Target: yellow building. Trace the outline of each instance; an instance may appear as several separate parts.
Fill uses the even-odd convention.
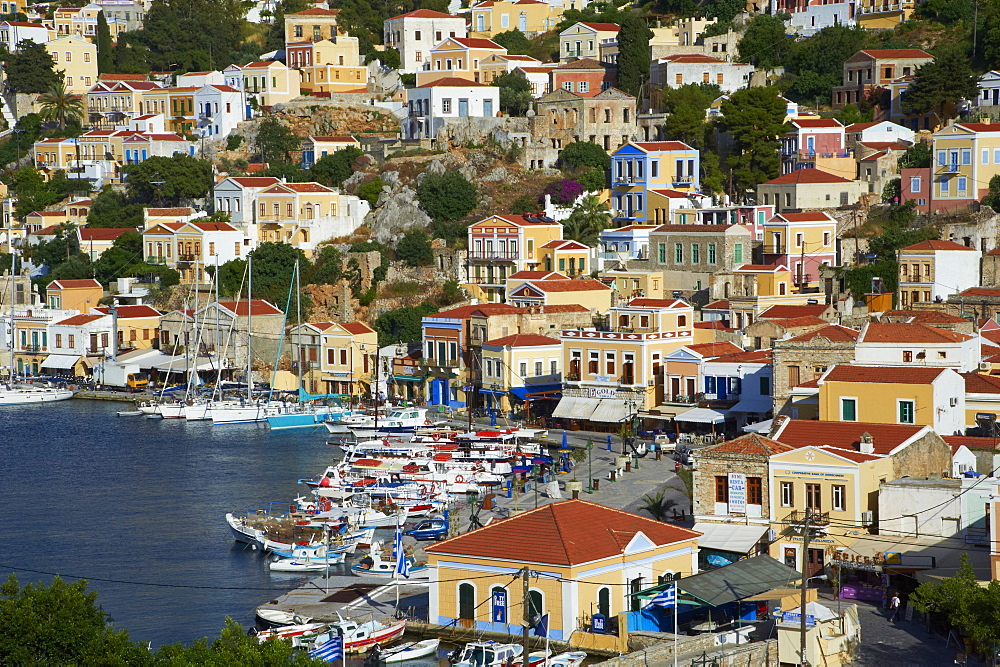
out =
[[[889,4],[882,0],[861,0],[856,9],[857,14],[856,19],[858,26],[865,29],[890,30],[909,19],[917,3],[913,0],[898,0]]]
[[[429,613],[431,623],[520,635],[526,610],[532,617],[549,613],[549,637],[583,646],[603,639],[585,632],[592,615],[600,613],[608,617],[635,610],[643,603],[628,596],[660,582],[665,575],[690,575],[697,571],[697,532],[581,500],[572,499],[546,505],[426,548],[431,573]],[[515,576],[524,567],[538,575],[528,577],[528,601],[523,600],[523,585]],[[616,637],[603,637],[607,647],[616,648]],[[528,535],[541,536],[537,539],[524,539]]]
[[[349,399],[369,395],[374,381],[378,344],[377,333],[366,324],[355,321],[346,323],[327,322],[307,323],[292,328],[290,340],[295,346],[301,344],[301,366],[304,380],[311,393],[337,394]]]
[[[306,10],[285,15],[284,19],[285,37],[285,44],[296,43],[305,41],[316,42],[328,39],[336,39],[338,33],[337,16],[340,10],[331,10],[317,7],[313,7]]]
[[[96,45],[80,37],[67,36],[45,43],[45,48],[53,58],[55,71],[62,71],[65,85],[68,92],[78,95],[86,94],[98,80],[97,53]]]
[[[270,107],[276,104],[287,102],[300,95],[300,76],[297,71],[284,65],[279,61],[258,61],[242,66],[232,65],[226,71],[231,73],[235,70],[239,70],[243,79],[242,90],[246,92],[249,101],[255,100],[260,107]]]
[[[432,49],[425,64],[425,69],[417,72],[416,83],[418,87],[443,78],[459,78],[481,83],[480,63],[492,55],[506,55],[507,49],[488,39],[480,38],[467,38],[449,37]]]
[[[764,264],[782,265],[791,270],[794,285],[801,288],[818,286],[820,266],[836,266],[837,220],[827,213],[820,211],[778,213],[765,222],[760,231],[764,241],[762,249]]]
[[[919,302],[928,302],[945,299],[966,289],[980,286],[980,253],[977,249],[946,240],[931,239],[902,248],[897,252],[899,304],[903,309]]]
[[[534,58],[525,55],[521,55],[503,54],[505,55],[491,55],[484,59],[480,63],[480,81],[485,84],[490,85],[494,79],[517,68],[524,67],[530,67],[541,65],[541,62]]]
[[[597,313],[607,312],[611,305],[612,289],[603,282],[589,278],[581,279],[562,279],[532,280],[518,284],[510,280],[507,301],[516,306],[524,307],[578,304]]]
[[[600,44],[606,40],[616,40],[621,27],[613,23],[579,22],[570,26],[559,34],[560,50],[560,62],[568,62],[574,59],[590,58],[597,60],[601,59]]]
[[[513,405],[527,404],[533,399],[556,397],[561,393],[561,342],[557,339],[537,334],[515,334],[482,342],[482,372],[480,392],[488,396],[487,405],[505,412],[511,410]]]
[[[963,208],[980,199],[988,193],[990,179],[1000,172],[1000,123],[988,122],[955,123],[939,130],[933,136],[931,171],[931,200],[930,207],[932,211]]]
[[[333,40],[327,39],[319,41],[307,41],[286,44],[286,58],[290,67],[299,70],[301,92],[320,93],[344,92],[367,88],[367,69],[359,52],[359,46],[357,38],[342,35]]]
[[[77,143],[75,139],[48,138],[35,142],[33,147],[35,158],[35,167],[49,175],[58,170],[69,170],[77,158]]]
[[[550,31],[556,27],[562,17],[563,9],[538,0],[488,0],[477,4],[471,8],[471,25],[469,36],[490,39],[497,34],[515,29],[529,37]]]
[[[619,268],[606,269],[598,274],[598,279],[611,287],[613,291],[612,297],[614,306],[621,300],[627,301],[633,298],[643,298],[660,299],[664,298],[664,280],[663,271],[656,271],[624,268],[623,263],[618,263]]]
[[[162,313],[151,306],[145,305],[125,305],[116,307],[117,315],[117,328],[118,348],[119,352],[151,348],[159,335],[159,324]],[[111,314],[111,309],[107,307],[99,307],[90,311],[107,315]]]
[[[82,39],[94,39],[97,33],[98,14],[103,10],[99,4],[92,3],[81,7],[63,7],[55,8],[53,15],[53,22],[57,37],[76,36]],[[117,36],[128,29],[126,22],[109,17],[107,22],[112,41],[116,41]],[[141,10],[141,5],[136,5],[135,10]]]
[[[840,364],[832,367],[819,378],[819,419],[826,421],[858,421],[882,423],[926,425],[943,435],[962,434],[965,429],[965,383],[961,375],[952,369],[917,365],[907,366],[861,366]]]
[[[495,215],[468,226],[468,261],[465,287],[473,297],[493,302],[506,300],[506,278],[519,271],[541,269],[541,247],[551,241],[562,239],[562,224],[544,216],[521,215]]]
[[[564,386],[563,397],[552,416],[569,419],[618,424],[662,404],[664,397],[663,374],[666,355],[677,348],[693,343],[693,307],[682,300],[639,298],[610,309],[608,331],[562,330],[561,337],[563,348]]]
[[[589,262],[590,248],[578,241],[566,239],[560,239],[551,241],[542,245],[539,250],[542,271],[557,271],[571,277],[589,274],[590,269]]]
[[[54,310],[75,310],[86,313],[92,308],[96,307],[103,296],[103,288],[99,282],[93,279],[78,279],[76,280],[57,280],[50,282],[46,288],[46,303],[48,308]]]
[[[310,136],[302,140],[302,169],[308,169],[317,161],[328,155],[332,155],[334,152],[351,147],[360,149],[360,143],[354,136],[344,135],[342,136]]]
[[[764,265],[748,264],[739,267],[730,272],[717,272],[711,276],[712,287],[711,293],[722,298],[722,303],[729,312],[728,320],[733,328],[741,329],[754,323],[760,314],[775,305],[805,305],[817,297],[814,293],[793,291],[793,274],[785,265]]]
[[[85,98],[89,125],[99,130],[110,130],[144,113],[149,114],[154,112],[150,109],[144,110],[143,93],[152,90],[161,88],[159,84],[148,81],[115,81],[97,81],[93,87],[85,93]],[[156,111],[156,113],[165,113],[165,109]]]
[[[321,220],[343,215],[342,206],[342,195],[335,190],[316,183],[279,183],[261,192],[257,195],[257,225],[259,242],[285,242],[297,247],[306,246],[310,247],[320,239],[313,238],[314,230],[312,225],[318,225]]]

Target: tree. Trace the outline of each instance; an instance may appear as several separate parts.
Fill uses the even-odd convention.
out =
[[[708,17],[715,18],[719,24],[729,24],[740,13],[746,10],[746,3],[742,0],[709,0],[704,4],[705,14]]]
[[[138,264],[142,264],[142,236],[138,232],[130,231],[124,233],[116,239],[111,248],[105,250],[93,264],[94,277],[103,284],[107,284],[119,277],[131,275],[131,268]]]
[[[531,105],[533,98],[530,91],[530,84],[524,76],[516,72],[507,72],[494,78],[490,85],[500,88],[499,102],[501,111],[511,116],[523,116]]]
[[[607,172],[601,169],[593,168],[590,168],[579,171],[574,177],[575,180],[588,192],[594,192],[602,190],[608,187],[608,176]]]
[[[241,0],[162,0],[152,4],[144,19],[142,29],[137,32],[137,42],[147,47],[146,60],[151,69],[162,71],[177,69],[188,71],[220,70],[235,62],[241,54],[246,6]],[[261,53],[259,46],[253,53]]]
[[[664,89],[663,94],[663,106],[668,115],[663,127],[666,138],[683,142],[698,150],[703,150],[706,140],[706,133],[709,128],[706,122],[706,110],[714,100],[722,95],[721,89],[715,84],[686,84],[675,89]]]
[[[1000,175],[995,175],[989,180],[988,192],[981,201],[984,206],[988,206],[994,210],[994,212],[1000,211]]]
[[[254,146],[260,157],[261,161],[266,163],[282,161],[288,162],[290,153],[301,148],[301,140],[292,131],[292,130],[275,115],[267,115],[258,125],[254,140]]]
[[[587,141],[575,141],[568,144],[559,152],[558,163],[561,169],[575,169],[583,167],[592,167],[606,171],[611,168],[611,158],[605,150],[595,143]]]
[[[447,280],[442,285],[441,296],[438,303],[443,306],[456,303],[465,299],[465,294],[459,284],[456,280]]]
[[[63,78],[54,71],[54,60],[44,45],[30,40],[23,40],[17,44],[15,53],[10,55],[5,68],[8,83],[14,91],[24,93],[45,93]]]
[[[32,212],[42,210],[46,207],[59,201],[72,192],[77,185],[77,181],[68,179],[64,171],[57,171],[47,182],[42,178],[41,174],[31,167],[22,167],[12,174],[10,181],[10,186],[18,200],[15,209],[15,213],[18,217],[22,217]]]
[[[564,238],[572,239],[589,246],[596,245],[600,232],[611,226],[611,217],[607,204],[594,195],[586,195],[581,200],[564,223]]]
[[[359,186],[357,192],[358,196],[368,201],[372,208],[376,206],[383,189],[388,184],[380,177],[376,176],[375,178]]]
[[[665,498],[666,488],[660,489],[656,494],[650,494],[644,495],[642,499],[645,504],[639,507],[639,511],[646,510],[655,520],[663,522],[669,518],[671,510],[676,507],[678,503],[672,499]]]
[[[302,271],[310,267],[303,251],[287,243],[263,242],[251,254],[253,265],[253,286],[254,298],[264,298],[283,309],[287,300],[296,262],[297,260]]]
[[[354,164],[356,160],[365,154],[359,149],[351,146],[321,157],[311,166],[310,172],[315,180],[325,185],[338,187],[354,173]]]
[[[644,18],[633,12],[629,12],[625,16],[618,34],[618,54],[617,58],[618,72],[618,88],[636,97],[640,97],[643,85],[649,80],[650,71],[649,42],[653,35]]]
[[[568,204],[574,202],[578,197],[584,193],[584,187],[579,183],[573,180],[567,179],[550,182],[543,191],[543,196],[548,194],[552,202],[558,204]]]
[[[731,173],[735,195],[742,200],[746,194],[759,184],[778,176],[780,171],[779,138],[785,131],[784,121],[786,106],[773,87],[756,87],[737,91],[721,103],[721,118],[717,121],[720,128],[730,134],[733,140],[732,152],[726,161]]]
[[[97,59],[98,73],[104,73],[112,72],[114,67],[114,55],[110,31],[104,11],[98,11],[96,35]]]
[[[870,111],[864,114],[855,104],[846,104],[832,114],[832,117],[841,122],[845,127],[856,123],[867,122],[871,122],[873,113]]]
[[[343,276],[343,256],[335,247],[327,245],[321,247],[315,262],[303,272],[303,284],[336,284]]]
[[[85,112],[85,106],[82,97],[71,93],[67,90],[64,82],[60,80],[55,83],[50,90],[39,97],[40,109],[40,115],[43,120],[56,123],[60,130],[65,130],[68,121],[82,122]]]
[[[432,314],[438,311],[437,307],[429,302],[424,302],[418,306],[398,308],[384,313],[377,318],[373,326],[378,333],[378,343],[380,347],[402,342],[409,342],[421,340],[422,334],[422,318]]]
[[[478,191],[476,186],[470,182],[458,171],[448,171],[443,174],[427,174],[417,187],[417,199],[424,210],[434,221],[452,221],[460,219],[475,209],[478,204]]]
[[[294,647],[291,642],[277,639],[270,639],[262,643],[254,636],[249,635],[240,624],[227,617],[219,637],[210,643],[204,637],[189,645],[177,644],[163,646],[155,653],[155,663],[167,665],[276,665],[295,667],[313,665],[325,665],[325,662],[309,657],[308,652]]]
[[[793,99],[812,104],[817,97],[826,101],[830,100],[833,87],[841,84],[843,62],[867,45],[871,40],[869,32],[864,29],[841,26],[830,26],[820,30],[813,35],[799,42],[792,42],[790,50],[781,64],[785,64],[788,72],[795,74],[796,78],[787,92]]]
[[[881,196],[881,201],[884,203],[899,203],[901,192],[901,182],[899,178],[894,178],[887,182],[884,187]]]
[[[396,254],[397,259],[401,260],[407,265],[412,267],[429,266],[433,264],[433,253],[429,236],[423,230],[416,229],[406,232],[397,245]]]
[[[9,134],[0,148],[0,165],[7,165],[17,161],[31,150],[34,143],[40,135],[42,126],[41,117],[35,112],[22,117],[16,122],[13,132]]]
[[[917,114],[932,113],[940,124],[955,114],[949,112],[960,100],[975,99],[978,94],[978,80],[972,69],[970,59],[959,48],[953,46],[941,49],[933,61],[918,68],[913,81],[908,88],[903,100],[903,106],[908,112]]]
[[[131,32],[119,33],[113,52],[113,58],[114,62],[113,71],[122,74],[147,74],[150,70],[150,66],[145,57],[146,48],[141,39],[141,32]]]
[[[911,168],[928,168],[931,166],[932,150],[928,144],[917,142],[905,151],[898,161],[898,169]]]
[[[784,21],[776,15],[758,14],[746,26],[743,36],[736,45],[739,56],[739,62],[754,64],[758,69],[771,70],[783,64],[791,53],[794,40],[786,34]]]
[[[531,41],[518,29],[512,29],[495,35],[491,40],[507,49],[507,53],[513,55],[530,55],[534,47]]]
[[[955,575],[941,580],[920,584],[910,596],[909,601],[917,610],[926,613],[932,611],[943,616],[947,622],[961,630],[964,636],[977,638],[987,634],[982,626],[987,619],[981,618],[978,612],[987,596],[994,596],[998,592],[981,588],[967,554],[961,554],[959,567]],[[989,634],[998,632],[995,627]]]
[[[93,228],[137,228],[143,226],[143,210],[141,205],[128,203],[124,195],[108,185],[103,188],[94,198],[89,210],[87,220],[87,226]]]
[[[178,206],[182,201],[202,198],[206,196],[212,185],[212,168],[209,162],[182,154],[169,157],[155,156],[136,164],[125,166],[128,196],[131,201],[153,204],[167,204]]]

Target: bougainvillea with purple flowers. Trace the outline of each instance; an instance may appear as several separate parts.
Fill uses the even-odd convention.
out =
[[[552,201],[558,204],[573,203],[584,191],[584,187],[579,183],[575,181],[567,179],[550,183],[545,189],[543,194],[551,195]]]

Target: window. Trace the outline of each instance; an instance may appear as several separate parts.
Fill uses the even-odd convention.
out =
[[[728,477],[725,475],[719,475],[715,477],[716,487],[716,503],[728,503]]]
[[[519,363],[519,377],[522,379],[528,377],[527,368],[527,362],[523,361]]]
[[[747,477],[747,503],[753,505],[763,505],[762,499],[763,497],[762,490],[762,478],[758,477]]]
[[[903,350],[902,353],[902,359],[904,363],[909,363],[913,361],[913,352],[909,350]]]
[[[666,243],[658,243],[658,261],[661,265],[666,263]]]
[[[675,84],[678,85],[683,85],[683,73],[676,73],[675,76]]]
[[[792,507],[794,504],[794,496],[793,483],[782,481],[780,484],[780,501],[782,506],[787,507]]]
[[[558,361],[554,359],[550,361],[550,374],[554,375],[558,373]]]
[[[806,507],[810,509],[817,510],[821,510],[821,486],[818,484],[806,484]]]
[[[605,352],[606,368],[606,374],[610,376],[614,376],[616,372],[616,356],[614,352]]]
[[[961,163],[963,166],[967,165],[971,165],[971,149],[961,149]]]
[[[743,243],[735,243],[734,246],[733,260],[735,264],[739,265],[743,263]]]
[[[418,30],[414,32],[415,41],[416,40],[421,40],[421,36],[422,34],[420,30]],[[299,36],[300,36],[301,30],[297,28],[299,32]]]
[[[578,82],[578,93],[589,93],[589,82],[585,81]]]
[[[72,61],[72,53],[70,52],[66,52],[65,55],[65,62],[69,63],[70,62]]]
[[[963,176],[957,178],[957,183],[958,195],[961,196],[966,194],[967,184],[967,178]]]
[[[700,244],[691,244],[691,262],[695,264],[700,262]]]
[[[921,177],[910,177],[910,189],[911,193],[915,193],[920,191],[921,187]]]
[[[915,405],[913,400],[898,400],[898,413],[899,417],[898,422],[901,424],[914,424],[915,416]]]
[[[679,243],[675,243],[675,252],[674,263],[679,264],[683,263],[684,259],[683,258],[684,255],[683,250],[683,244]]]
[[[771,378],[768,376],[763,376],[759,378],[759,395],[764,396],[770,396],[770,382]]]
[[[573,88],[573,82],[571,81],[566,81],[562,83],[562,88],[567,91],[572,92]]]
[[[831,242],[831,233],[829,232],[824,232],[823,235],[823,245],[825,246],[829,246]]]
[[[857,421],[857,399],[851,398],[841,398],[841,421]]]
[[[452,100],[449,98],[443,98],[442,101],[442,113],[451,113]]]
[[[717,260],[716,257],[716,244],[712,243],[707,244],[707,262],[710,264],[715,264]]]
[[[90,53],[84,53],[84,62],[91,62]]]
[[[536,361],[534,365],[535,367],[535,376],[538,377],[543,375],[543,361]]]
[[[686,327],[686,315],[678,315],[677,318],[677,323],[678,327]]]
[[[589,351],[588,372],[591,374],[599,374],[599,352],[595,351]]]
[[[832,485],[832,500],[833,510],[838,511],[843,511],[845,508],[845,495],[846,487],[843,485]]]
[[[651,178],[658,178],[658,160],[651,160],[650,173]]]

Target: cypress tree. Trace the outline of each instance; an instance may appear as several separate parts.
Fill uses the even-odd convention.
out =
[[[625,15],[618,37],[618,88],[638,98],[643,83],[648,81],[650,73],[650,58],[649,41],[653,34],[643,18],[634,13],[630,12]]]
[[[112,41],[109,27],[103,10],[98,13],[97,22],[96,42],[97,50],[97,63],[99,73],[107,73],[113,71],[113,60]]]

